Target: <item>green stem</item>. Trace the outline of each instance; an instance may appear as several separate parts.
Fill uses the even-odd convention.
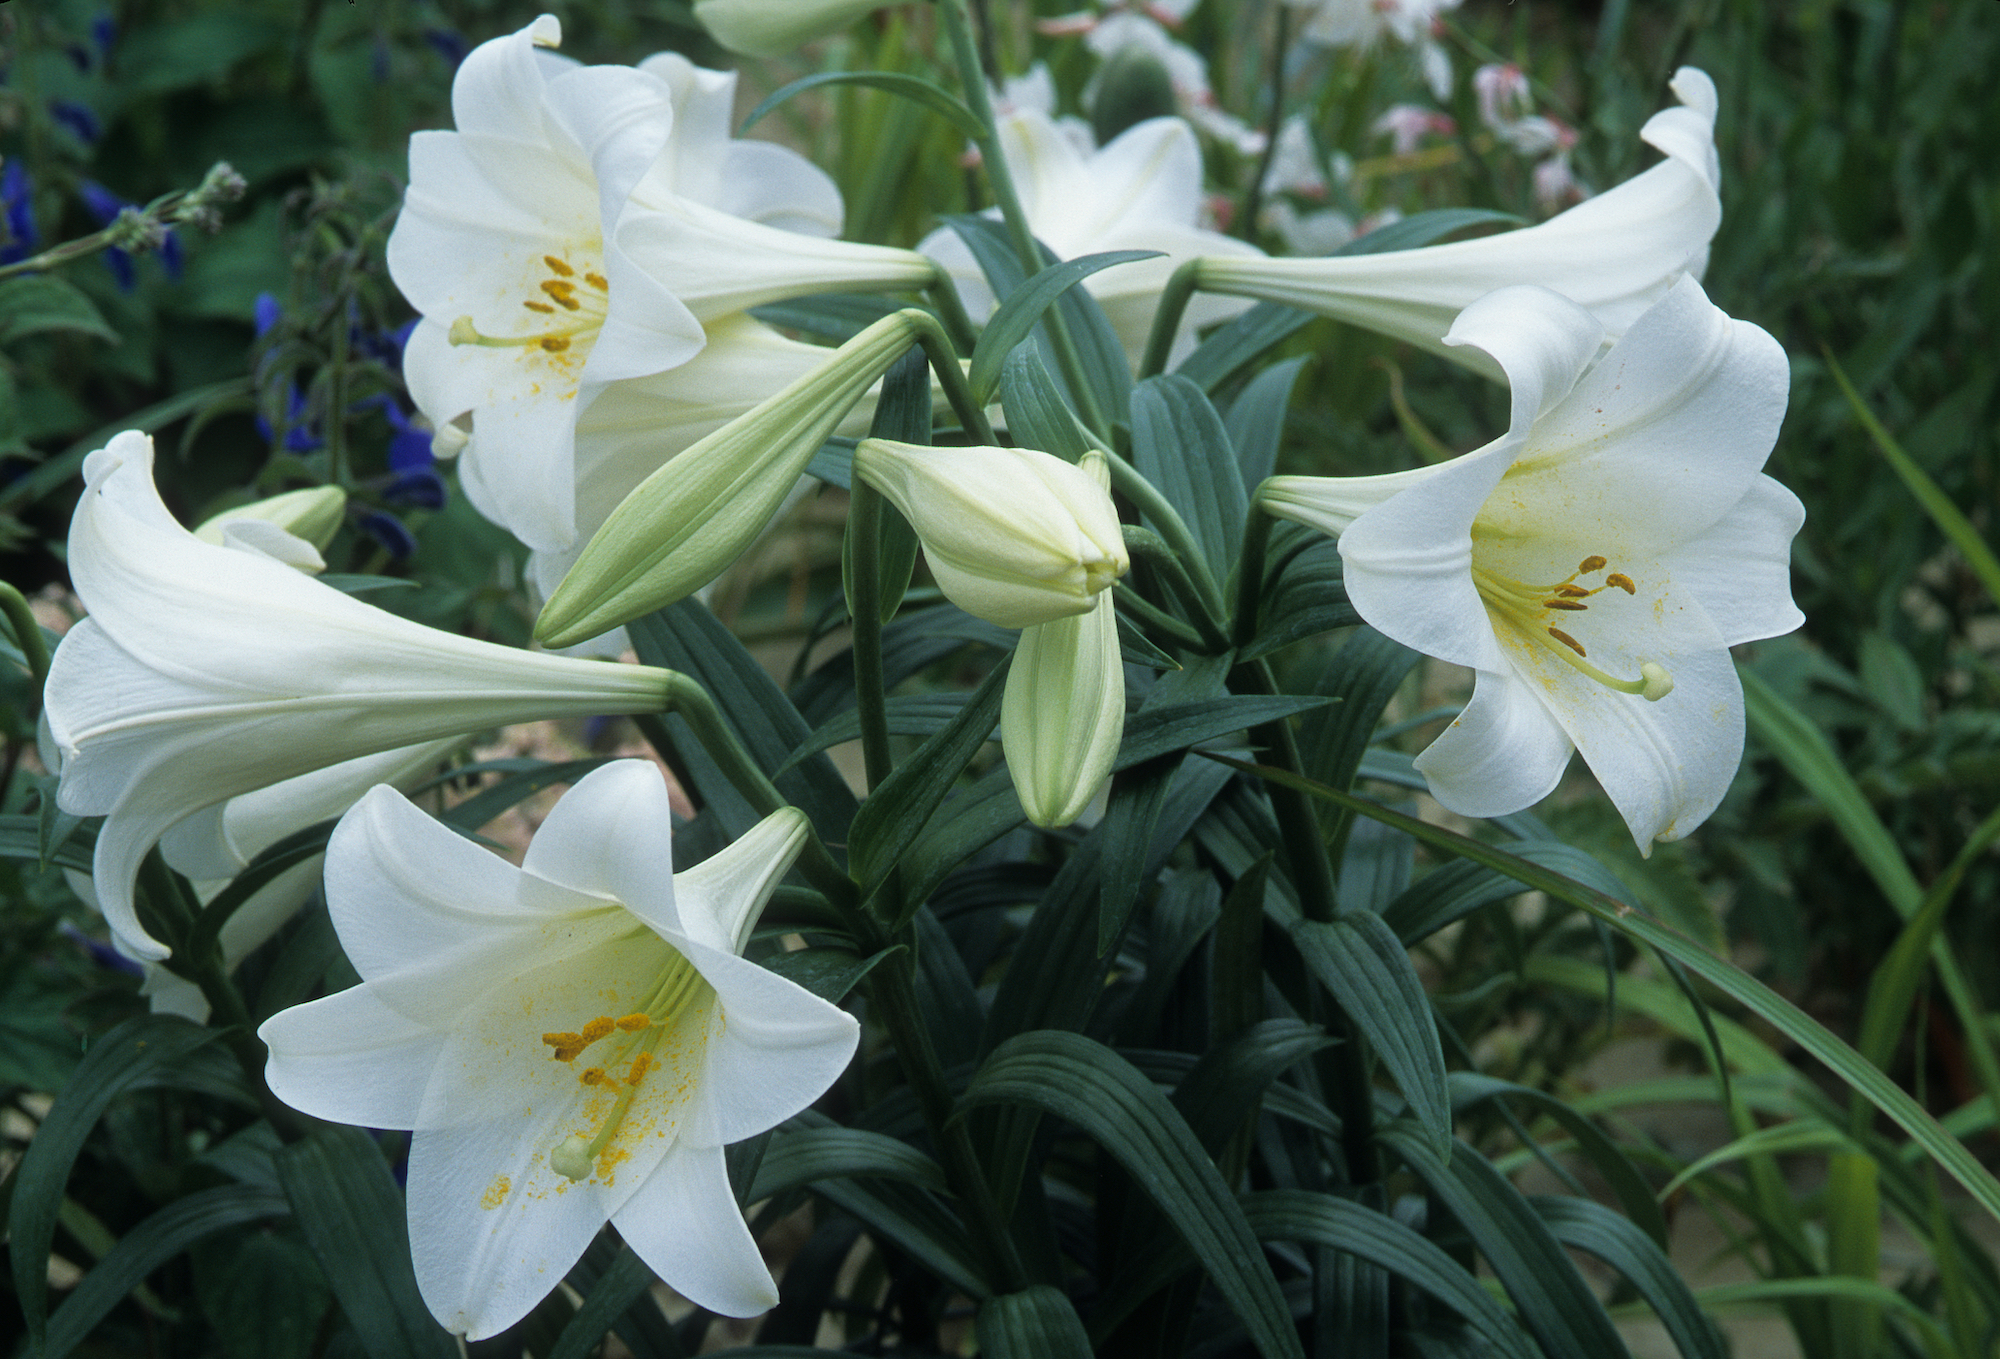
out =
[[[1229,650],[1230,644],[1217,619],[1188,575],[1180,558],[1159,535],[1139,526],[1123,525],[1123,536],[1128,549],[1134,557],[1141,558],[1151,565],[1185,606],[1199,634],[1203,647],[1214,655]]]
[[[1147,626],[1165,633],[1184,646],[1199,649],[1204,646],[1203,638],[1195,629],[1132,590],[1119,590],[1114,600],[1118,607],[1138,616]]]
[[[1232,619],[1232,643],[1239,648],[1247,646],[1256,637],[1266,568],[1267,547],[1272,526],[1272,518],[1254,501],[1246,518],[1242,552],[1237,568],[1235,610]]]
[[[1113,489],[1133,502],[1145,517],[1152,520],[1159,534],[1177,555],[1214,618],[1223,614],[1222,597],[1191,530],[1164,495],[1127,460],[1116,456],[1107,456]]]
[[[871,791],[890,775],[892,764],[881,645],[882,632],[880,566],[881,493],[859,475],[852,480],[848,521],[850,610],[856,697],[867,784]]]
[[[1163,291],[1149,331],[1148,340],[1138,375],[1142,381],[1164,371],[1185,310],[1194,292],[1200,288],[1201,259],[1186,260],[1175,269]]]
[[[1026,277],[1032,277],[1043,269],[1042,255],[1023,208],[997,136],[997,124],[972,26],[968,0],[940,0],[937,9],[953,52],[966,103],[983,130],[975,139],[988,183]],[[1108,438],[1111,427],[1085,374],[1073,339],[1058,308],[1051,308],[1044,317],[1060,370],[1085,424],[1101,437]]]
[[[1262,186],[1273,160],[1282,123],[1285,64],[1290,43],[1290,5],[1281,4],[1277,7],[1276,28],[1271,53],[1269,76],[1271,103],[1265,127],[1265,144],[1253,175],[1245,189],[1240,209],[1237,234],[1245,241],[1255,242],[1256,221],[1261,205]]]
[[[0,581],[0,613],[4,613],[38,689],[46,682],[51,658],[40,628],[24,595],[12,584]]]
[[[982,445],[996,444],[996,437],[982,407],[973,394],[950,338],[938,319],[919,309],[908,309],[904,314],[910,318],[917,337],[948,400],[966,432]]]
[[[933,281],[923,290],[933,303],[948,335],[959,354],[969,356],[976,346],[978,333],[963,305],[955,282],[943,267],[939,266],[935,271]]]

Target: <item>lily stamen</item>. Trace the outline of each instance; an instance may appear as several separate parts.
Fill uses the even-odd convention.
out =
[[[1610,587],[1636,596],[1636,583],[1624,573],[1609,573],[1603,585],[1587,588],[1576,584],[1578,577],[1604,570],[1610,563],[1604,556],[1590,555],[1580,562],[1576,573],[1550,586],[1532,586],[1475,565],[1471,568],[1475,587],[1491,613],[1512,621],[1521,632],[1572,668],[1610,689],[1657,701],[1673,690],[1671,674],[1656,662],[1642,662],[1640,678],[1629,680],[1614,677],[1588,661],[1586,647],[1573,636],[1547,622],[1547,612],[1586,612],[1590,606],[1584,601]]]
[[[523,299],[522,306],[540,316],[554,317],[564,311],[574,315],[574,320],[522,336],[498,336],[481,333],[470,314],[454,319],[447,337],[453,346],[472,344],[493,348],[532,347],[553,354],[568,352],[576,338],[593,335],[602,326],[608,307],[608,279],[593,270],[583,270],[580,276],[587,289],[580,292],[575,268],[559,258],[545,255],[542,260],[554,276],[537,282],[536,289],[541,296]]]

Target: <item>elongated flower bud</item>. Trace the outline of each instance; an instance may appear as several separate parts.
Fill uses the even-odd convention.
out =
[[[868,438],[855,449],[854,470],[896,505],[918,534],[938,586],[961,609],[1004,627],[1024,627],[1086,612],[1097,594],[1130,569],[1116,510],[1103,483],[1084,470],[1046,453],[1022,448],[932,448]]]
[[[809,41],[835,32],[882,5],[883,0],[697,0],[694,7],[696,18],[722,46],[739,54],[762,58],[782,56]]]
[[[339,486],[322,486],[292,491],[222,511],[206,520],[193,531],[196,538],[218,546],[225,545],[225,527],[231,523],[254,519],[271,523],[322,551],[329,545],[343,521],[347,499],[345,491]]]
[[[830,354],[827,363],[682,452],[643,481],[609,516],[550,598],[537,623],[536,638],[549,647],[572,645],[685,597],[717,577],[750,545],[776,512],[811,459],[849,410],[918,337],[929,316],[907,309],[880,320]]]
[[[1123,666],[1111,591],[1105,590],[1086,613],[1024,628],[1004,688],[1001,718],[1002,746],[1021,806],[1034,824],[1051,828],[1070,824],[1085,810],[1110,773],[1122,738],[1125,703]],[[1083,466],[1101,488],[1109,484],[1102,454],[1087,454]]]

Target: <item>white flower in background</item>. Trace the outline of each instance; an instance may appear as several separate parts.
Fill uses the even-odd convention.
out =
[[[1260,212],[1260,221],[1264,227],[1278,235],[1290,253],[1305,256],[1325,255],[1344,246],[1357,236],[1356,224],[1346,213],[1330,208],[1301,212],[1286,200],[1278,199],[1268,203]]]
[[[743,55],[767,59],[786,55],[805,43],[837,32],[866,14],[883,6],[885,0],[695,0],[694,16],[724,48]]]
[[[417,1281],[428,1307],[446,1328],[475,1341],[510,1326],[553,1290],[607,1221],[665,1282],[698,1305],[731,1316],[755,1315],[779,1296],[730,1189],[722,1148],[798,1114],[840,1077],[857,1045],[855,1020],[789,981],[739,956],[761,909],[810,833],[804,814],[785,808],[700,865],[673,872],[668,789],[649,762],[613,762],[580,780],[547,815],[518,868],[451,831],[387,787],[374,789],[340,823],[327,850],[328,909],[362,985],[277,1014],[258,1031],[270,1050],[268,1081],[277,1097],[317,1117],[369,1127],[413,1129],[408,1176],[409,1236]]]
[[[1206,60],[1189,47],[1174,40],[1156,18],[1128,10],[1118,10],[1102,18],[1085,32],[1085,43],[1107,69],[1115,59],[1135,53],[1156,60],[1168,75],[1181,116],[1199,130],[1249,156],[1262,153],[1265,134],[1219,107],[1208,79]],[[1093,108],[1102,68],[1084,91],[1084,105]]]
[[[1413,49],[1429,89],[1441,101],[1450,97],[1452,74],[1448,56],[1434,38],[1441,13],[1458,7],[1460,0],[1285,0],[1302,14],[1298,35],[1302,41],[1328,47],[1343,47],[1365,52],[1386,37]]]
[[[1708,246],[1720,221],[1719,162],[1712,142],[1717,94],[1707,75],[1684,66],[1672,83],[1684,105],[1654,114],[1640,134],[1668,157],[1642,174],[1541,224],[1477,239],[1409,250],[1314,259],[1224,258],[1203,261],[1202,287],[1303,307],[1402,339],[1498,379],[1502,369],[1482,351],[1448,347],[1443,338],[1460,311],[1495,288],[1528,283],[1549,287],[1588,309],[1613,339],[1684,276],[1699,277],[1706,266]]]
[[[1347,243],[1355,234],[1354,219],[1337,209],[1323,208],[1302,212],[1284,195],[1293,195],[1309,201],[1323,200],[1329,192],[1328,180],[1306,119],[1296,114],[1288,118],[1280,130],[1262,186],[1264,204],[1260,211],[1259,226],[1280,236],[1289,252],[1296,255],[1325,255]],[[1343,154],[1333,157],[1333,171],[1344,183],[1352,164]]]
[[[1202,204],[1202,168],[1198,141],[1186,123],[1174,118],[1149,119],[1126,130],[1102,149],[1087,152],[1045,115],[1021,112],[999,120],[998,136],[1032,232],[1061,259],[1125,249],[1160,250],[1164,257],[1127,263],[1092,274],[1082,284],[1102,306],[1135,365],[1142,355],[1159,297],[1176,266],[1195,256],[1260,256],[1256,247],[1198,226]],[[986,317],[998,303],[971,253],[956,232],[943,227],[920,242],[919,249],[948,270],[974,319]],[[1238,314],[1248,305],[1231,298],[1196,296],[1188,307],[1177,341],[1177,355],[1191,348],[1195,330]]]
[[[855,448],[853,470],[894,504],[916,532],[939,588],[962,610],[1004,627],[1025,627],[1087,612],[1098,594],[1126,574],[1130,564],[1115,506],[1104,484],[1091,472],[1047,453],[1025,448],[959,448],[919,446],[870,437]]]
[[[1480,299],[1457,320],[1448,342],[1485,348],[1512,383],[1510,430],[1485,448],[1436,466],[1373,478],[1274,477],[1259,493],[1267,510],[1338,535],[1348,594],[1360,616],[1392,639],[1477,672],[1471,704],[1416,761],[1441,804],[1468,817],[1509,814],[1554,790],[1574,747],[1581,752],[1642,848],[1686,835],[1711,813],[1729,786],[1742,754],[1744,711],[1729,646],[1790,631],[1803,621],[1789,594],[1789,545],[1804,517],[1796,496],[1761,472],[1787,405],[1788,360],[1770,335],[1713,307],[1693,279],[1683,279],[1599,361],[1601,327],[1584,309],[1543,288],[1516,286]]]
[[[1378,117],[1371,129],[1377,134],[1390,137],[1393,153],[1400,156],[1413,155],[1424,138],[1430,136],[1449,137],[1456,132],[1456,123],[1449,115],[1417,105],[1394,104]]]
[[[927,262],[909,252],[824,239],[839,231],[840,200],[829,180],[793,151],[728,137],[734,75],[702,71],[670,53],[632,67],[580,67],[545,50],[560,39],[557,21],[546,15],[518,33],[480,45],[463,63],[452,87],[456,132],[418,132],[410,142],[411,184],[387,253],[392,278],[423,316],[406,349],[405,372],[414,401],[440,431],[470,415],[471,494],[479,510],[537,550],[563,550],[574,542],[574,442],[577,419],[610,384],[658,374],[691,360],[706,343],[704,324],[765,302],[817,291],[920,286],[932,276]]]
[[[1473,72],[1472,83],[1482,122],[1497,133],[1504,134],[1506,129],[1532,112],[1532,96],[1530,83],[1523,69],[1515,63],[1489,63],[1480,66]]]
[[[1112,590],[1101,590],[1087,612],[1023,628],[1005,683],[1001,719],[1002,745],[1018,799],[1029,820],[1044,828],[1070,825],[1085,811],[1110,775],[1122,738],[1125,709],[1125,681]],[[1080,468],[1103,490],[1109,487],[1104,455],[1093,450],[1086,453]]]
[[[1487,64],[1474,72],[1473,81],[1482,121],[1505,144],[1523,156],[1543,157],[1530,173],[1537,204],[1549,213],[1588,196],[1590,190],[1574,177],[1569,157],[1577,142],[1576,131],[1561,121],[1533,113],[1530,82],[1518,66],[1511,64]]]
[[[272,554],[238,534],[239,527],[267,530],[318,562],[310,547],[264,522],[230,526],[231,547],[201,543],[171,517],[152,483],[152,440],[129,431],[89,456],[67,547],[73,586],[90,613],[57,647],[46,688],[46,712],[62,761],[58,801],[71,814],[106,816],[96,844],[93,878],[107,921],[131,956],[156,962],[168,952],[137,920],[132,887],[143,856],[168,829],[229,798],[362,755],[536,718],[657,711],[673,676],[659,669],[571,660],[467,639],[401,619],[311,578],[293,565],[295,553]]]

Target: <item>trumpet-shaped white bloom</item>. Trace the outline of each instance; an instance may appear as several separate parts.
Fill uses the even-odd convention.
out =
[[[1099,594],[1127,572],[1130,564],[1115,506],[1098,475],[1049,454],[1028,448],[954,448],[919,446],[870,437],[855,448],[853,471],[890,500],[915,530],[940,590],[964,611],[1004,627],[1026,627],[1087,612]]]
[[[1123,736],[1126,681],[1111,589],[1098,592],[1088,612],[1023,628],[1005,684],[1001,717],[1002,744],[1018,798],[1029,819],[1042,827],[1070,825],[1085,811],[1110,774]],[[1080,468],[1102,489],[1108,489],[1109,476],[1103,453],[1087,451]]]
[[[413,1129],[408,1178],[409,1234],[418,1287],[446,1328],[476,1340],[512,1325],[555,1287],[608,1219],[659,1277],[699,1305],[733,1316],[753,1315],[775,1304],[778,1294],[730,1189],[722,1147],[770,1128],[806,1107],[838,1078],[855,1050],[859,1026],[844,1012],[739,955],[758,913],[809,834],[804,815],[787,807],[705,862],[673,872],[666,784],[649,762],[619,760],[584,777],[549,813],[518,868],[452,832],[385,786],[373,790],[341,821],[327,850],[328,909],[362,985],[281,1013],[261,1026],[273,1093],[314,1116],[365,1126]]]
[[[1079,147],[1075,139],[1045,115],[1025,108],[998,120],[999,139],[1032,232],[1060,258],[1126,249],[1162,251],[1163,257],[1124,264],[1089,275],[1082,284],[1103,308],[1135,365],[1142,355],[1161,292],[1179,264],[1199,256],[1262,256],[1253,246],[1198,226],[1203,192],[1200,148],[1192,129],[1178,118],[1155,118],[1136,124],[1094,153]],[[918,248],[949,271],[971,316],[984,318],[998,303],[970,251],[956,233],[946,227],[924,238]],[[1247,305],[1232,298],[1196,295],[1186,311],[1177,340],[1177,355],[1192,347],[1195,329],[1238,315]]]
[[[1671,84],[1683,105],[1656,113],[1640,134],[1668,158],[1634,178],[1538,225],[1473,240],[1407,250],[1312,259],[1224,258],[1203,261],[1201,287],[1303,307],[1413,343],[1499,380],[1502,371],[1483,352],[1451,347],[1444,338],[1460,311],[1489,292],[1510,285],[1539,283],[1588,308],[1611,338],[1617,337],[1684,275],[1699,278],[1706,266],[1708,246],[1720,222],[1719,163],[1712,140],[1718,99],[1712,81],[1698,69],[1684,66]]]
[[[410,189],[387,251],[391,275],[423,317],[406,349],[405,370],[413,399],[436,427],[471,416],[469,493],[480,510],[537,550],[565,550],[574,542],[574,447],[578,419],[611,384],[657,375],[690,361],[706,344],[704,324],[761,303],[817,291],[919,286],[933,277],[929,263],[910,252],[836,241],[841,202],[830,180],[793,151],[728,136],[735,76],[701,70],[668,53],[638,67],[580,67],[547,51],[561,36],[556,19],[544,15],[526,29],[479,46],[463,63],[452,87],[456,132],[421,132],[412,137]]]
[[[1502,289],[1465,310],[1447,341],[1484,348],[1512,382],[1510,430],[1485,448],[1436,466],[1369,479],[1272,478],[1259,494],[1269,511],[1338,534],[1348,594],[1364,620],[1404,644],[1477,671],[1469,707],[1416,761],[1439,802],[1466,816],[1502,815],[1529,805],[1555,788],[1573,747],[1580,750],[1641,846],[1686,835],[1712,812],[1733,779],[1743,744],[1743,699],[1728,646],[1793,630],[1803,621],[1789,594],[1789,544],[1804,518],[1798,498],[1761,472],[1784,414],[1789,368],[1771,336],[1714,308],[1692,279],[1683,279],[1597,363],[1602,330],[1586,311],[1544,288]]]
[[[62,753],[59,805],[77,815],[105,815],[95,849],[94,880],[108,923],[134,957],[158,961],[168,950],[139,924],[133,901],[133,881],[146,852],[169,828],[228,798],[357,756],[532,718],[658,711],[675,676],[663,670],[565,659],[467,639],[401,619],[319,582],[265,548],[289,544],[318,563],[309,546],[262,521],[231,527],[229,548],[198,541],[171,517],[152,483],[152,440],[129,431],[88,457],[67,550],[73,585],[91,614],[66,635],[53,658],[45,694],[51,733]],[[241,529],[268,530],[248,541]]]

